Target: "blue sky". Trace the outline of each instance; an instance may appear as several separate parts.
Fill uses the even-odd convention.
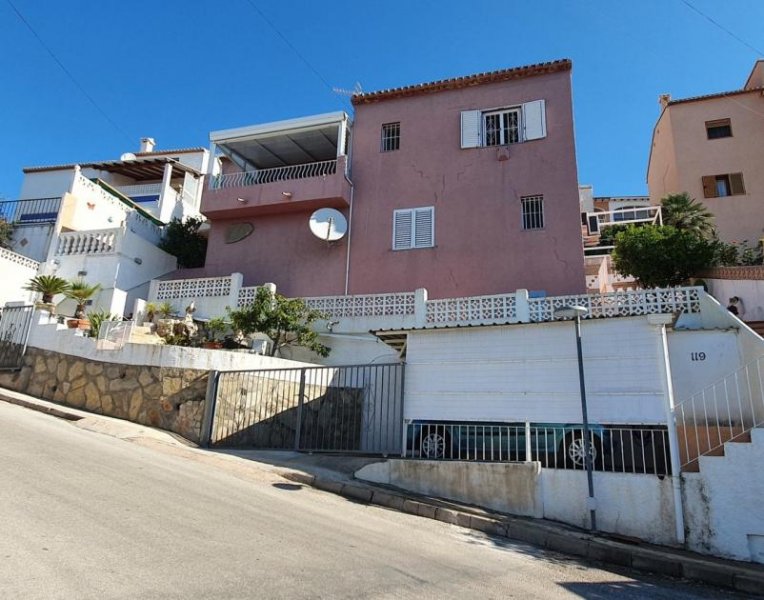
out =
[[[572,58],[577,155],[580,182],[593,184],[597,195],[646,194],[645,174],[652,127],[658,114],[658,94],[666,92],[682,97],[740,88],[759,54],[695,12],[687,2],[753,47],[764,48],[764,3],[759,0],[568,0],[461,0],[354,1],[262,0],[67,1],[11,0],[55,56],[100,108],[96,109],[12,10],[8,0],[0,0],[0,177],[0,197],[13,200],[19,193],[23,166],[115,159],[123,152],[137,150],[139,137],[154,136],[160,149],[207,145],[209,131],[349,108],[347,99],[330,91],[332,86],[352,89],[357,81],[368,91],[561,58]]]

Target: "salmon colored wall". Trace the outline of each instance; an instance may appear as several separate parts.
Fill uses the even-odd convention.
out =
[[[585,287],[569,71],[357,106],[353,134],[352,177],[356,188],[351,251],[350,294],[357,294],[427,288],[431,298],[501,293],[523,288],[557,294],[585,292]],[[546,99],[547,138],[509,146],[509,160],[498,160],[504,151],[495,147],[460,149],[460,110],[508,107],[539,99]],[[435,248],[392,251],[393,209],[435,206]],[[520,196],[544,195],[545,230],[522,231]],[[382,123],[401,121],[400,151],[380,153],[380,132]]]

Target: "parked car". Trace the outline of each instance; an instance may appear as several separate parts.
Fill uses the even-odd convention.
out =
[[[407,429],[407,455],[416,458],[491,461],[525,461],[529,447],[532,459],[541,461],[544,466],[562,468],[585,468],[585,449],[583,425],[576,424],[531,423],[527,430],[524,423],[429,421],[411,421]],[[603,449],[609,447],[607,429],[597,424],[589,426],[589,448],[594,468],[605,468],[606,459]],[[530,433],[529,445],[525,442]]]

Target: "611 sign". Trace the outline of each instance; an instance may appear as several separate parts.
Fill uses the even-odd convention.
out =
[[[706,360],[706,356],[705,352],[691,352],[691,361],[704,361]]]

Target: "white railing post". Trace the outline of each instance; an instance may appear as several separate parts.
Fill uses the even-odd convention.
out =
[[[530,422],[526,421],[525,424],[525,455],[526,457],[525,462],[530,462],[532,459],[531,429]]]
[[[662,357],[660,364],[665,401],[664,405],[667,424],[669,443],[669,454],[671,466],[671,478],[673,494],[675,518],[675,534],[679,544],[685,544],[684,519],[681,485],[681,469],[678,438],[675,415],[676,409],[674,399],[673,387],[668,346],[666,328],[673,320],[673,315],[669,314],[647,315],[648,323],[657,327]]]
[[[427,321],[427,307],[428,293],[425,288],[419,288],[415,290],[414,304],[415,326],[420,327],[426,325]]]
[[[235,310],[238,306],[239,295],[240,291],[243,286],[243,274],[237,272],[231,274],[230,278],[231,282],[228,301],[228,305],[231,309]]]
[[[530,314],[529,293],[527,289],[517,289],[515,295],[516,302],[515,307],[517,322],[524,323],[530,323]]]

